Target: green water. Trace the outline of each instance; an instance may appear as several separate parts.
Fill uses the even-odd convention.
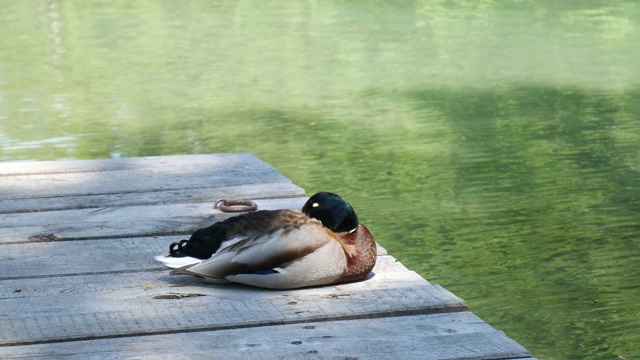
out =
[[[108,1],[0,0],[0,161],[78,159],[200,153],[253,152],[311,193],[321,190],[337,191],[349,200],[380,243],[407,266],[465,299],[473,312],[526,347],[538,359],[640,359],[640,83],[640,4],[635,1],[494,1],[490,0],[410,1]]]

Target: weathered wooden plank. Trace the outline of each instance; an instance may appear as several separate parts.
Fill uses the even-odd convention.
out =
[[[192,188],[123,193],[79,195],[57,196],[40,197],[16,199],[0,199],[0,214],[24,212],[33,212],[108,207],[122,207],[139,205],[209,202],[213,203],[222,198],[231,199],[256,199],[301,197],[305,195],[303,189],[291,183],[283,182],[276,183],[265,183],[231,186],[220,186],[213,184],[205,188]]]
[[[167,253],[170,243],[183,239],[188,236],[163,236],[154,237],[99,239],[84,241],[70,241],[42,242],[0,245],[0,280],[15,278],[25,278],[43,276],[54,276],[123,271],[146,271],[162,269],[162,264],[154,260],[155,256]],[[379,253],[383,255],[387,252],[379,247]],[[401,264],[397,263],[397,268],[401,266],[407,271]],[[388,266],[384,271],[390,271]]]
[[[75,195],[112,194],[151,192],[162,190],[201,188],[264,183],[291,183],[291,181],[271,166],[250,154],[228,154],[224,155],[206,155],[182,157],[117,159],[85,161],[72,161],[59,164],[55,162],[11,164],[3,165],[0,171],[0,199],[18,199],[44,197],[55,197]]]
[[[22,243],[36,241],[33,236],[53,234],[60,240],[113,237],[126,237],[171,234],[187,234],[218,221],[237,214],[224,213],[212,208],[213,203],[191,203],[187,204],[152,205],[120,207],[110,207],[64,210],[43,212],[34,212],[3,214],[0,218],[0,243]],[[292,198],[256,200],[259,209],[270,210],[284,208],[300,209],[304,204],[307,198]]]
[[[83,359],[143,358],[164,359],[188,358],[193,359],[295,359],[299,358],[334,359],[502,359],[530,357],[529,353],[522,347],[469,312],[455,313],[317,322],[253,328],[168,334],[137,337],[117,338],[0,348],[0,356],[4,359],[48,359],[52,358]]]
[[[213,201],[222,197],[233,198],[263,198],[304,196],[304,190],[294,184],[275,169],[251,154],[215,154],[209,155],[178,156],[80,161],[38,162],[0,164],[0,213],[39,211],[167,203]]]
[[[0,176],[9,176],[66,173],[116,171],[147,168],[148,169],[180,168],[187,167],[237,167],[244,168],[257,162],[267,164],[251,153],[218,153],[213,154],[171,155],[127,158],[107,159],[77,160],[36,161],[18,162],[4,162],[0,168]]]
[[[374,275],[365,281],[293,291],[273,291],[238,285],[205,285],[197,278],[169,276],[166,272],[146,271],[146,272],[67,276],[9,280],[0,281],[0,346],[101,338],[129,335],[133,336],[181,331],[211,330],[315,321],[366,318],[459,311],[467,309],[464,302],[438,285],[431,285],[415,274],[404,272],[387,273],[383,276]]]
[[[80,294],[96,292],[106,292],[119,291],[124,287],[135,290],[142,287],[146,290],[156,289],[158,291],[173,291],[180,286],[199,286],[210,287],[213,291],[216,287],[227,288],[236,285],[214,285],[208,284],[195,277],[174,277],[168,276],[169,270],[165,268],[151,268],[134,270],[116,265],[111,268],[93,273],[84,271],[79,267],[74,267],[80,271],[73,274],[55,274],[35,275],[30,278],[20,277],[6,277],[0,284],[0,301],[8,299],[15,299],[18,303],[23,298],[54,297],[63,294]],[[408,270],[400,263],[392,257],[387,255],[378,256],[377,263],[367,281],[374,281],[369,286],[377,284],[382,287],[390,288],[395,283],[405,285],[409,284],[430,285],[427,281],[414,272]],[[8,302],[4,311],[11,313],[15,310],[8,307]],[[314,291],[312,287],[304,291]],[[93,267],[87,264],[87,270]]]

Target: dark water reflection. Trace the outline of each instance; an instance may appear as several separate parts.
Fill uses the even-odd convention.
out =
[[[630,1],[537,2],[449,1],[374,2],[365,4],[335,2],[284,4],[256,1],[187,2],[1,1],[0,39],[5,50],[0,55],[0,161],[227,152],[254,152],[308,191],[333,190],[346,196],[382,245],[409,267],[467,300],[472,311],[525,346],[539,359],[640,358],[640,275],[638,235],[640,231],[640,71],[636,63],[640,55],[640,6]]]

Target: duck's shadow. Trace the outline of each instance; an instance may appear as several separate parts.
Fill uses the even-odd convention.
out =
[[[171,288],[178,289],[184,287],[195,287],[204,290],[207,292],[223,289],[227,290],[253,292],[276,291],[295,291],[304,290],[309,288],[304,288],[280,290],[262,288],[236,283],[226,283],[214,284],[205,282],[203,279],[192,276],[172,276],[167,274],[159,276],[159,280],[164,281],[169,284]],[[356,283],[368,281],[374,278],[376,274],[372,271],[363,279],[350,283]],[[340,283],[338,284],[330,284],[312,287],[311,288],[322,288],[348,285],[349,283]]]

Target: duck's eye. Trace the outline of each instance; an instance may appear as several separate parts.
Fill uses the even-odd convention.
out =
[[[315,208],[320,206],[320,204],[318,203],[313,203],[312,206],[313,207]]]

